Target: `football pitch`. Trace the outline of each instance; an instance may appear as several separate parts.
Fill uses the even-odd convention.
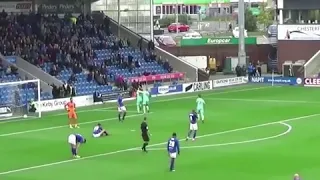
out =
[[[294,173],[299,173],[303,179],[315,179],[320,176],[320,130],[320,91],[316,88],[278,86],[280,87],[245,85],[230,88],[201,92],[206,103],[205,112],[205,124],[200,123],[197,141],[184,141],[189,127],[188,120],[188,113],[196,107],[195,100],[198,93],[194,93],[152,98],[150,107],[151,113],[147,114],[149,127],[152,134],[148,153],[141,152],[140,124],[143,118],[143,114],[137,114],[135,102],[126,102],[128,115],[124,123],[118,122],[115,104],[110,103],[77,109],[81,129],[68,129],[66,113],[62,111],[46,113],[39,119],[0,122],[0,180],[63,180],[71,178],[75,180],[102,179],[122,180],[131,179],[148,180],[181,179],[261,180],[282,180],[292,178]],[[166,149],[166,142],[174,131],[180,139],[181,153],[176,162],[176,172],[169,172],[169,159]],[[79,133],[85,136],[88,142],[80,147],[81,159],[71,159],[70,148],[67,142],[68,134]],[[92,138],[92,129],[99,121],[112,135],[108,137]]]

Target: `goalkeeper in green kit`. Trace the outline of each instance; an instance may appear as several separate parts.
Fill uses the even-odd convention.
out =
[[[199,118],[199,120],[200,118],[203,124],[204,122],[204,108],[205,102],[202,98],[200,94],[199,93],[197,100],[196,98],[197,107],[197,111]]]
[[[144,90],[142,94],[143,94],[143,99],[142,97],[143,101],[143,109],[144,115],[147,111],[149,114],[149,105],[150,93],[146,90],[148,89]]]
[[[142,89],[139,88],[137,91],[136,96],[137,103],[136,101],[137,108],[137,112],[140,113],[142,110],[143,97],[143,93]]]

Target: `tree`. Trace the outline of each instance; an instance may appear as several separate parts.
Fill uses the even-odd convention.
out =
[[[262,3],[260,7],[260,13],[257,17],[257,20],[259,24],[263,25],[263,27],[264,29],[270,25],[272,24],[273,19],[274,9],[268,8],[266,8],[266,3]]]
[[[248,8],[247,10],[246,8],[245,13],[245,29],[250,32],[256,31],[257,29],[257,19]]]

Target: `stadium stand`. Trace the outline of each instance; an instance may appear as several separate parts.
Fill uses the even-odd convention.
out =
[[[55,77],[65,84],[61,87],[54,84],[50,84],[53,88],[52,92],[41,92],[41,99],[59,98],[71,95],[83,95],[92,94],[96,91],[103,93],[110,93],[121,90],[126,90],[131,82],[135,82],[136,77],[164,74],[172,72],[172,69],[169,63],[161,61],[153,52],[154,46],[152,41],[146,49],[132,47],[130,41],[119,39],[110,33],[108,23],[102,24],[95,24],[93,19],[89,16],[85,16],[81,15],[77,18],[67,15],[63,18],[54,15],[44,16],[40,14],[18,15],[9,15],[3,12],[0,16],[0,51],[2,55],[6,56],[5,60],[12,64],[8,67],[1,67],[1,82],[16,81],[22,78],[15,71],[15,61],[17,56],[40,68],[45,72]],[[31,97],[37,98],[33,92],[35,87],[31,87],[21,94],[27,93]],[[175,78],[170,77],[171,80]]]

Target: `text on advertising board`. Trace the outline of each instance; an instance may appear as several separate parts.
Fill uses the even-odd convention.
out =
[[[151,88],[151,93],[152,95],[165,94],[172,93],[183,92],[183,88],[181,84],[179,85],[175,85],[165,86],[161,86],[153,88]]]
[[[186,92],[194,92],[199,91],[208,90],[212,89],[212,81],[205,81],[201,82],[196,82],[183,84],[183,91]]]
[[[28,12],[32,10],[32,1],[26,1],[24,2],[0,2],[0,10],[4,10],[8,13],[15,13]]]
[[[197,82],[193,83],[193,90],[194,92],[198,91],[202,91],[211,89],[211,82],[209,81],[205,82]]]
[[[320,87],[320,78],[305,78],[304,81],[304,86],[315,87]]]

